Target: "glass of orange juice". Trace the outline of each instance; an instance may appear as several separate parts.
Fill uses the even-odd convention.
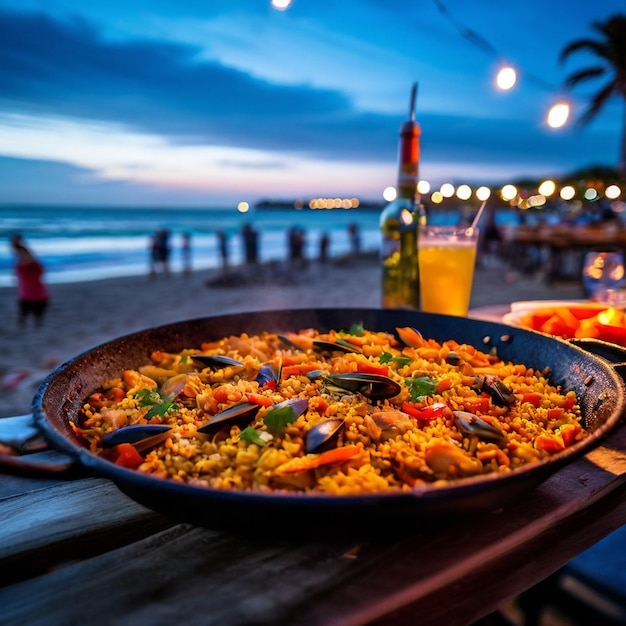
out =
[[[477,228],[453,226],[437,226],[421,225],[419,229],[418,244],[418,258],[422,311],[460,316],[467,316],[471,294],[479,232]]]

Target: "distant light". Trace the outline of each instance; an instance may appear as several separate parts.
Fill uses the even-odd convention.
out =
[[[443,195],[438,191],[434,191],[431,197],[431,201],[436,204],[442,203],[444,199]]]
[[[241,213],[247,213],[249,210],[249,204],[246,202],[239,202],[237,206],[237,210]]]
[[[542,194],[538,194],[530,197],[527,202],[529,207],[539,208],[545,205],[546,201],[546,197]]]
[[[608,186],[605,191],[605,196],[609,199],[615,199],[619,197],[621,193],[621,191],[620,187],[614,184],[609,186]]]
[[[471,197],[472,193],[472,192],[471,188],[467,185],[463,184],[465,185],[461,185],[457,188],[456,193],[457,197],[461,200],[467,200]]]
[[[550,180],[545,180],[540,184],[538,188],[538,192],[544,196],[548,197],[552,195],[556,190],[556,185],[554,181]]]
[[[431,187],[429,182],[425,180],[420,180],[418,183],[417,187],[417,191],[421,194],[425,194],[429,193]]]
[[[498,72],[496,78],[496,85],[499,89],[504,90],[508,90],[512,88],[516,83],[517,79],[517,74],[514,68],[510,66],[503,66]]]
[[[450,183],[445,183],[441,186],[440,191],[441,195],[445,198],[449,198],[453,196],[455,192],[455,190],[454,186]]]
[[[598,194],[597,190],[592,188],[589,188],[585,190],[584,195],[585,199],[591,201],[597,198]]]
[[[272,0],[271,3],[272,7],[278,10],[286,10],[291,4],[291,0]]]
[[[483,201],[487,200],[490,196],[491,195],[491,191],[488,187],[484,186],[480,186],[476,191],[475,194],[478,200]]]
[[[508,184],[503,187],[501,191],[501,195],[502,199],[506,201],[510,201],[514,199],[517,195],[518,191],[516,187],[512,184]]]
[[[358,207],[360,203],[358,199],[356,198],[351,198],[351,207],[354,208],[358,208]]]
[[[386,188],[385,188],[383,192],[383,197],[386,201],[390,202],[394,201],[397,197],[397,191],[395,187],[391,186]]]
[[[548,113],[547,120],[548,125],[552,128],[559,128],[565,125],[569,117],[570,111],[570,105],[566,102],[561,101],[555,104],[551,107]]]
[[[573,186],[566,186],[561,189],[560,193],[560,197],[564,200],[571,200],[575,195],[575,190]]]

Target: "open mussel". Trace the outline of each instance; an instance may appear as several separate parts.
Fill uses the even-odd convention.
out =
[[[333,392],[333,387],[345,392],[359,393],[370,400],[376,401],[391,398],[399,394],[401,390],[401,386],[395,381],[385,376],[376,374],[360,373],[356,373],[333,374],[329,374],[323,377],[325,387],[328,391]]]
[[[273,364],[267,363],[261,366],[257,374],[256,381],[259,385],[261,387],[269,383],[274,383],[274,386],[280,382],[282,374],[282,361],[277,362],[279,363]]]
[[[351,353],[362,353],[361,349],[347,341],[338,338],[335,342],[320,340],[314,340],[312,343],[312,349],[316,352],[323,355],[330,355],[334,352]]]
[[[196,361],[203,364],[205,367],[209,367],[213,369],[218,369],[230,366],[243,366],[243,363],[235,359],[226,356],[217,354],[212,355],[200,354],[194,354],[191,358]]]
[[[222,427],[231,425],[246,426],[253,422],[262,405],[251,403],[242,403],[229,408],[213,416],[206,422],[197,429],[197,432],[208,434],[213,434],[222,429]]]
[[[516,401],[515,396],[497,376],[492,375],[476,376],[472,389],[480,393],[484,392],[491,396],[493,402],[496,406],[503,407],[512,406]]]
[[[101,444],[103,448],[111,448],[117,445],[125,443],[130,443],[140,452],[155,446],[168,438],[171,426],[164,424],[139,424],[121,428],[111,432],[102,437]]]
[[[305,452],[308,454],[321,452],[335,446],[336,442],[341,431],[343,430],[345,423],[343,419],[331,418],[317,424],[308,431],[305,436]]]
[[[506,443],[507,439],[503,431],[499,428],[491,424],[477,416],[471,413],[463,411],[454,411],[455,422],[460,432],[465,435],[470,437],[474,436],[484,441],[497,443],[498,444]]]
[[[284,335],[276,335],[283,346],[289,349],[304,352],[310,347],[314,352],[322,355],[329,356],[334,352],[351,353],[362,353],[360,348],[343,339],[338,339],[334,342],[317,339],[312,340],[307,338],[302,338],[303,345],[299,345],[288,337]]]

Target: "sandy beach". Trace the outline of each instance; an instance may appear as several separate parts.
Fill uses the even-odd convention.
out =
[[[293,308],[342,307],[379,307],[381,298],[380,270],[376,256],[371,254],[355,258],[337,259],[326,265],[312,263],[305,269],[289,272],[283,266],[262,266],[252,275],[238,270],[232,280],[221,281],[217,273],[197,271],[188,276],[173,273],[168,277],[160,275],[152,279],[143,276],[86,282],[49,285],[51,303],[42,328],[28,327],[22,330],[17,325],[15,288],[0,288],[0,312],[3,322],[0,328],[0,417],[29,413],[33,395],[42,381],[56,366],[94,346],[134,331],[182,320],[236,312]],[[521,300],[583,297],[581,287],[574,282],[548,286],[541,275],[527,276],[515,274],[500,262],[476,268],[471,304],[475,308]]]

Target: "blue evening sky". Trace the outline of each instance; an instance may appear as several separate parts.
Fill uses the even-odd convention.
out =
[[[499,185],[526,176],[551,178],[593,164],[616,166],[624,103],[617,99],[590,126],[549,129],[544,120],[547,109],[562,93],[560,86],[567,73],[596,61],[583,54],[573,55],[565,66],[559,63],[559,51],[573,39],[594,35],[590,25],[626,9],[623,0],[598,0],[586,3],[557,0],[294,0],[289,10],[276,11],[267,0],[0,0],[0,202],[149,205],[222,206],[242,200],[326,196],[381,200],[384,187],[395,184],[398,129],[408,113],[411,83],[419,82],[417,116],[422,128],[421,177],[437,186],[444,182]],[[496,91],[492,81],[500,60],[516,65],[520,78],[511,92]],[[574,117],[591,91],[590,85],[573,92]]]

